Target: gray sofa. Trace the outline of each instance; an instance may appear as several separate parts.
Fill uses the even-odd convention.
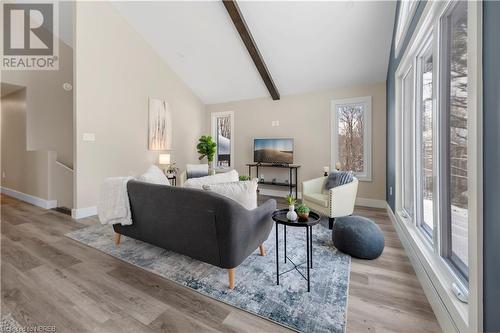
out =
[[[119,244],[121,235],[140,240],[193,258],[219,267],[228,269],[230,289],[234,288],[234,278],[235,268],[260,246],[261,255],[265,255],[265,250],[262,244],[269,236],[273,223],[271,216],[276,207],[276,200],[269,200],[254,210],[249,211],[235,201],[212,192],[186,188],[151,184],[132,180],[127,185],[131,209],[133,224],[128,226],[116,225],[112,226],[116,232],[115,243]]]

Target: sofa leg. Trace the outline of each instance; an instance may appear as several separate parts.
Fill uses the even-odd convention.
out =
[[[260,254],[261,256],[265,256],[266,254],[264,244],[260,244],[262,245],[259,245]]]
[[[121,238],[121,234],[117,233],[115,233],[115,239],[114,237],[115,245],[119,245],[120,243]]]
[[[234,289],[234,282],[235,268],[231,268],[233,269],[228,269],[229,286],[230,289]]]
[[[333,229],[333,225],[335,220],[335,218],[330,217],[329,220],[329,229],[331,230]]]

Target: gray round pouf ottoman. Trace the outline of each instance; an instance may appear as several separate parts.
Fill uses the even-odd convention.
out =
[[[348,216],[335,219],[335,223],[332,232],[332,239],[335,247],[339,250],[354,257],[365,259],[376,259],[382,254],[384,247],[384,236],[379,226],[369,219],[359,216]]]

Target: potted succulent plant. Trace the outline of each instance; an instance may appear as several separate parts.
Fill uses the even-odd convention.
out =
[[[293,221],[297,220],[297,214],[295,211],[295,207],[296,199],[291,195],[287,195],[285,198],[289,208],[289,210],[286,215],[287,219],[291,221]]]
[[[302,203],[297,206],[296,211],[299,218],[299,221],[307,221],[309,216],[310,209],[304,204]]]

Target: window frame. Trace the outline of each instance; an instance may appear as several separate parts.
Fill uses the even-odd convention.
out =
[[[396,132],[395,139],[396,153],[395,160],[396,164],[394,221],[397,230],[413,262],[418,264],[415,268],[427,294],[432,295],[431,302],[440,309],[436,314],[444,330],[464,332],[473,331],[482,331],[482,183],[482,24],[482,2],[468,2],[468,118],[468,156],[469,170],[468,181],[469,203],[468,237],[469,267],[469,303],[465,304],[459,301],[451,289],[453,283],[464,286],[458,275],[441,252],[443,236],[439,227],[433,245],[428,242],[414,223],[408,223],[408,219],[402,211],[402,120],[402,77],[414,63],[414,57],[427,34],[434,32],[435,58],[441,59],[439,44],[441,36],[440,20],[454,2],[449,0],[441,2],[427,2],[406,49],[400,59],[395,75],[395,116]],[[441,65],[439,60],[435,60],[434,64],[437,75],[434,83],[436,87],[441,87]],[[442,196],[438,186],[436,206],[442,207],[440,200]],[[437,139],[439,143],[435,154],[442,152],[441,140]],[[441,107],[437,100],[432,107]],[[435,116],[441,112],[436,108]],[[438,170],[444,166],[438,164]]]
[[[395,55],[398,56],[401,50],[401,48],[406,36],[410,25],[414,15],[418,6],[419,1],[405,0],[407,1],[401,1],[400,4],[397,21],[395,36]]]
[[[441,175],[446,175],[440,181],[441,186],[445,189],[445,193],[449,193],[450,183],[449,171],[451,166],[449,145],[450,135],[450,112],[449,108],[450,92],[450,76],[448,71],[449,61],[448,42],[450,37],[447,33],[449,26],[449,17],[452,11],[458,6],[459,2],[453,2],[447,6],[441,17],[439,22],[440,30],[440,50],[443,56],[439,58],[440,76],[443,80],[439,88],[439,94],[446,97],[440,101],[440,119],[441,127],[446,128],[439,133],[441,142],[440,149],[445,157],[439,171]],[[448,231],[441,234],[441,241],[442,245],[440,251],[443,258],[448,261],[451,267],[460,279],[463,285],[468,286],[468,280],[469,276],[468,267],[453,253],[452,246],[452,216],[450,210],[451,199],[449,195],[441,201],[446,207],[446,209],[442,209],[440,218],[443,230]],[[468,193],[470,184],[468,179]],[[471,146],[468,144],[468,150]],[[468,78],[470,73],[468,71]],[[470,89],[468,87],[468,94]],[[470,161],[468,160],[468,166]]]
[[[404,189],[401,194],[402,198],[402,214],[406,221],[413,223],[416,219],[416,209],[417,209],[415,193],[416,186],[415,167],[416,154],[415,145],[415,131],[414,127],[416,114],[415,110],[416,98],[415,92],[416,82],[416,69],[415,64],[411,64],[405,71],[401,79],[401,101],[402,113],[404,113],[401,117],[401,129],[406,128],[407,127],[405,115],[408,111],[404,109],[406,106],[405,85],[406,79],[412,70],[411,78],[409,78],[412,84],[412,92],[409,111],[410,115],[412,129],[410,153],[412,157],[413,166],[411,174],[412,184],[412,191],[413,211],[411,215],[405,208],[405,194]],[[405,145],[406,141],[404,136],[401,137],[401,148],[402,164],[404,167],[405,161],[404,162],[405,155]],[[402,179],[406,179],[406,173],[410,171],[402,167]]]
[[[230,150],[230,158],[229,167],[218,167],[218,146],[216,149],[216,153],[214,157],[214,168],[219,170],[230,169],[235,169],[234,163],[235,159],[234,152],[235,141],[234,140],[235,136],[234,135],[234,111],[223,111],[221,112],[211,112],[211,133],[212,137],[217,144],[218,140],[217,138],[218,134],[217,121],[218,118],[225,117],[229,116],[231,120],[230,129],[231,133]]]
[[[437,80],[436,73],[436,67],[434,66],[435,52],[432,29],[421,44],[421,47],[414,57],[415,78],[414,95],[415,95],[413,132],[414,136],[414,173],[415,223],[420,229],[425,237],[430,243],[434,242],[438,221],[435,210],[437,199],[436,192],[437,194],[436,182],[440,177],[435,174],[437,165],[437,160],[436,131],[434,126],[432,132],[432,149],[433,197],[433,221],[432,219],[433,226],[432,230],[424,221],[423,184],[423,163],[421,154],[422,150],[423,135],[422,131],[423,93],[422,71],[423,63],[429,54],[433,57],[432,80],[432,124],[436,124],[435,117],[437,113],[434,102],[436,97],[436,84]]]
[[[349,98],[332,100],[331,103],[330,113],[331,125],[331,147],[330,145],[331,170],[335,170],[335,166],[339,159],[339,146],[338,148],[339,140],[337,106],[356,104],[364,104],[365,106],[364,110],[363,147],[363,157],[364,173],[354,173],[359,181],[365,181],[369,182],[372,181],[372,96],[365,96],[363,97]]]

